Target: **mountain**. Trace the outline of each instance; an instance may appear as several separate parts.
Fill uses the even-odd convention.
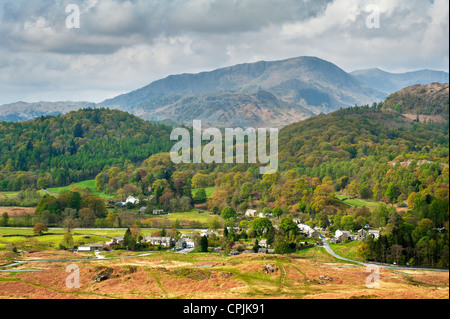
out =
[[[37,102],[33,103],[19,102],[9,104],[1,105],[0,108],[0,121],[21,121],[33,119],[42,116],[64,114],[68,113],[72,111],[84,108],[95,108],[95,103],[87,102],[71,102],[67,101],[65,102]]]
[[[429,84],[434,82],[447,83],[449,82],[449,73],[441,71],[424,70],[402,73],[390,73],[377,68],[372,69],[359,70],[349,73],[359,80],[373,88],[388,94],[393,93],[411,85],[420,84]]]
[[[207,113],[205,120],[212,120],[212,124],[225,124],[221,120],[217,121],[222,116],[228,117],[226,124],[235,125],[239,122],[247,125],[265,125],[267,121],[262,114],[261,121],[255,118],[253,110],[257,110],[272,117],[279,127],[322,112],[329,112],[344,106],[369,103],[384,99],[384,94],[366,85],[333,64],[315,57],[300,57],[280,61],[247,63],[196,74],[186,74],[170,76],[140,89],[105,101],[99,104],[102,107],[119,108],[149,119],[155,116],[158,119],[171,118],[175,113],[183,123],[188,123],[194,115]],[[226,102],[230,102],[226,111],[241,114],[236,118],[224,112],[212,115],[220,106],[227,105]],[[263,96],[258,91],[266,91]]]
[[[172,75],[154,82],[140,89],[109,99],[97,104],[87,102],[29,103],[21,102],[0,106],[0,120],[13,121],[26,120],[44,115],[63,114],[84,107],[99,107],[123,110],[153,122],[169,121],[190,125],[193,119],[202,120],[205,126],[228,127],[281,127],[321,113],[329,113],[342,107],[346,108],[354,104],[363,105],[384,100],[388,95],[404,87],[415,84],[428,84],[434,82],[448,82],[448,73],[427,70],[397,74],[390,73],[377,69],[362,70],[348,73],[334,64],[316,57],[298,57],[279,61],[263,61],[241,64],[201,73]]]

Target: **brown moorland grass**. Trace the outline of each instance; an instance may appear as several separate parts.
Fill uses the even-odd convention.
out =
[[[363,266],[329,260],[325,255],[318,261],[298,255],[278,255],[248,254],[226,257],[219,254],[177,254],[170,252],[156,252],[150,256],[125,258],[108,260],[90,260],[70,262],[37,262],[21,265],[16,269],[43,269],[39,272],[11,273],[0,272],[0,298],[31,298],[35,299],[74,298],[123,298],[127,299],[142,298],[160,299],[179,298],[198,299],[241,298],[274,299],[278,298],[289,299],[305,298],[348,299],[378,298],[397,299],[448,299],[449,287],[449,273],[433,271],[403,271],[380,269],[380,288],[366,288],[366,279],[369,274]],[[70,264],[76,264],[80,271],[80,289],[66,288],[66,267]],[[107,268],[111,271],[110,278],[100,282],[93,281],[102,270]],[[263,266],[268,264],[274,265],[275,272],[265,274]],[[54,252],[40,252],[39,257],[55,257]],[[332,280],[324,280],[322,276],[330,276]],[[316,252],[317,257],[322,253]],[[59,255],[66,257],[66,253]]]
[[[34,207],[18,207],[0,206],[0,215],[7,212],[9,217],[24,217],[27,215],[34,216],[36,208]]]

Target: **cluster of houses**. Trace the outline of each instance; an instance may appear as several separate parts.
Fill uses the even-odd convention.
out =
[[[349,231],[339,230],[339,229],[335,231],[335,233],[334,237],[330,239],[330,243],[335,244],[333,243],[338,243],[346,241],[353,241],[358,240],[362,241],[366,239],[369,236],[373,236],[373,238],[378,238],[380,235],[380,230],[376,230],[372,229],[366,230],[363,228],[357,232],[357,235],[351,235]]]
[[[293,220],[297,225],[300,231],[308,237],[319,237],[319,232],[317,232],[323,229],[317,228],[313,228],[309,225],[303,223],[298,219],[293,219]]]
[[[208,230],[202,230],[200,234],[195,233],[191,233],[183,234],[180,239],[177,240],[176,238],[167,236],[147,236],[142,240],[148,244],[148,245],[159,246],[166,248],[173,247],[177,250],[193,248],[197,247],[195,236],[205,236],[209,237],[213,234],[220,235],[216,232]],[[110,242],[103,244],[96,244],[82,245],[78,246],[78,252],[87,252],[98,251],[111,248],[111,245],[122,245],[124,242],[124,236],[116,236],[110,240]]]
[[[248,209],[244,214],[245,217],[272,217],[272,215],[271,213],[265,214],[256,210],[252,209]]]

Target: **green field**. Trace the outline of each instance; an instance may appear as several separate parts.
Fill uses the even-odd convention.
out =
[[[204,189],[207,196],[207,198],[211,198],[212,195],[215,191],[215,187],[208,187],[204,188]],[[194,194],[201,188],[196,188],[198,189],[191,189],[191,191],[192,195],[196,195]]]
[[[74,183],[74,184],[84,189],[86,187],[92,190],[93,194],[94,194],[104,199],[115,199],[117,195],[113,194],[111,195],[99,192],[95,189],[95,180],[87,180],[82,182]],[[68,186],[49,188],[48,191],[56,193],[64,192],[65,191],[69,191],[72,186],[73,185],[68,185]]]
[[[0,228],[0,250],[6,249],[7,244],[13,244],[20,248],[21,247],[34,247],[38,250],[48,250],[59,249],[59,245],[62,241],[66,230],[59,228],[50,228],[47,233],[52,233],[48,235],[39,236],[33,236],[33,228]],[[95,243],[100,243],[109,242],[111,237],[124,236],[126,230],[125,228],[117,229],[88,229],[76,228],[71,231],[75,245],[82,243],[86,244]],[[150,236],[156,229],[150,229],[142,228],[142,236]],[[18,235],[11,237],[2,237],[6,235]],[[89,236],[89,238],[84,238],[85,236]],[[26,236],[32,236],[34,237],[24,237]]]
[[[319,262],[330,263],[349,263],[349,262],[338,259],[334,257],[327,253],[324,247],[314,246],[316,247],[310,247],[298,250],[292,255],[302,259],[310,259]]]
[[[207,223],[212,219],[215,217],[219,218],[222,222],[223,218],[219,215],[210,215],[210,211],[204,211],[203,213],[199,213],[197,209],[192,209],[191,211],[187,212],[180,212],[172,213],[169,215],[161,215],[161,217],[165,218],[172,221],[179,220],[197,221],[203,223]]]
[[[14,197],[18,197],[19,193],[20,192],[0,192],[0,197],[4,196],[5,197],[9,198]]]
[[[343,257],[353,260],[360,261],[365,261],[356,255],[357,248],[361,245],[361,242],[357,241],[351,241],[353,242],[346,243],[330,244],[330,248],[337,254]]]
[[[341,201],[342,202],[352,207],[363,207],[365,206],[369,208],[373,208],[373,209],[379,206],[381,204],[379,203],[374,201],[358,199],[348,199],[347,196],[343,195],[336,195],[335,197]]]

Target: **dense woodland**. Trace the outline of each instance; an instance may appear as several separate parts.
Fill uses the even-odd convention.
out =
[[[48,117],[25,123],[0,123],[2,154],[0,158],[0,182],[4,190],[44,188],[51,185],[67,184],[95,174],[95,190],[109,194],[117,194],[122,201],[130,194],[149,201],[145,202],[148,211],[159,207],[167,211],[188,211],[195,204],[203,204],[207,209],[223,216],[228,225],[236,225],[253,230],[266,227],[266,235],[274,222],[283,230],[281,242],[290,245],[297,234],[293,233],[292,219],[296,218],[314,227],[319,227],[332,232],[338,229],[356,231],[367,225],[382,229],[382,236],[374,240],[369,238],[358,248],[358,254],[365,259],[374,261],[426,266],[448,267],[449,249],[448,232],[449,209],[449,138],[448,123],[418,122],[407,119],[395,110],[380,103],[375,103],[371,106],[351,107],[325,115],[321,115],[284,127],[279,134],[279,170],[274,174],[261,176],[257,164],[173,164],[167,151],[170,146],[167,127],[142,123],[126,113],[107,110],[85,110],[72,113],[65,117]],[[117,221],[117,216],[107,213],[98,197],[76,189],[57,197],[47,196],[39,202],[36,214],[50,222],[70,222],[71,218],[83,225],[100,225],[102,219]],[[253,221],[236,221],[237,212],[243,212],[249,208],[272,213],[275,219],[266,226],[267,221],[258,218]],[[350,207],[336,198],[336,194],[373,201],[379,204],[374,210],[364,207]],[[191,189],[215,187],[211,198],[207,199],[204,191],[198,191],[193,197]]]
[[[105,109],[85,109],[62,116],[47,116],[24,122],[0,122],[0,191],[16,191],[28,189],[39,189],[56,186],[63,186],[75,182],[93,178],[108,165],[132,163],[138,163],[152,154],[170,150],[171,143],[169,139],[171,128],[164,125],[152,124],[125,112]]]

